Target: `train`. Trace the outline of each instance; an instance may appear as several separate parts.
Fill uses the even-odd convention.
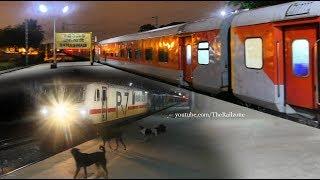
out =
[[[319,88],[320,64],[318,53],[320,10],[320,2],[314,1],[296,1],[277,5],[248,10],[242,10],[230,13],[226,16],[216,16],[200,20],[138,33],[130,34],[111,38],[100,41],[95,47],[95,61],[106,63],[113,66],[155,77],[177,84],[191,87],[197,90],[214,94],[228,92],[246,103],[283,113],[307,116],[319,120],[319,109],[320,105]]]
[[[85,119],[94,124],[99,124],[108,121],[112,121],[129,116],[145,113],[150,104],[150,100],[147,94],[148,92],[132,88],[124,87],[125,86],[110,85],[103,83],[94,82],[92,83],[71,83],[59,85],[53,84],[46,84],[41,87],[40,96],[42,96],[41,110],[40,111],[44,118],[50,118],[67,120],[70,119]]]
[[[38,102],[38,116],[36,136],[40,138],[40,148],[46,151],[53,152],[61,150],[74,144],[86,138],[96,135],[97,131],[101,129],[106,129],[107,127],[116,125],[122,122],[127,122],[129,118],[136,119],[151,112],[163,109],[182,102],[185,98],[172,94],[157,94],[133,87],[117,85],[101,82],[70,82],[66,83],[42,83],[37,89],[37,93],[36,98]]]

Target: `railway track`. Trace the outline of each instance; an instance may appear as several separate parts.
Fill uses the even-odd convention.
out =
[[[12,148],[18,146],[27,144],[33,142],[35,142],[37,139],[33,137],[28,137],[24,138],[9,138],[0,140],[0,150],[4,150]]]
[[[0,178],[19,170],[23,168],[44,160],[56,154],[66,150],[71,147],[65,147],[56,151],[52,152],[48,152],[40,148],[38,139],[32,136],[22,138],[10,138],[0,139]],[[177,104],[173,104],[173,105],[145,114],[138,117],[130,118],[121,122],[116,124],[112,124],[108,126],[109,128],[120,127],[151,115],[176,105]],[[97,138],[96,136],[89,136],[79,141],[75,142],[71,146],[75,146],[92,139]]]

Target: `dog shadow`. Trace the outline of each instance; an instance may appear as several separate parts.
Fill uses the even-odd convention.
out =
[[[152,169],[160,173],[159,171],[163,171],[163,174],[167,174],[169,172],[173,170],[177,170],[181,172],[185,172],[182,174],[187,174],[191,172],[196,173],[197,173],[201,172],[201,168],[197,169],[184,165],[180,163],[172,162],[162,159],[151,156],[133,151],[128,151],[126,152],[118,152],[117,155],[123,158],[133,161],[142,165],[148,168],[148,169]]]
[[[104,174],[100,168],[96,169],[98,168],[94,165],[87,167],[87,179],[106,179]],[[85,175],[84,171],[80,171],[78,174],[76,179],[86,179],[85,176]],[[72,174],[74,173],[74,170],[70,170],[69,173]],[[71,180],[74,177],[70,177]]]

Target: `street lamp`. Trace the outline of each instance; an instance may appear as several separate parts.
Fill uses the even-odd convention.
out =
[[[53,45],[53,55],[54,61],[52,65],[51,63],[51,68],[57,68],[56,55],[56,24],[55,26],[56,22],[56,17],[54,16],[53,20],[54,22],[53,27],[54,25],[53,29],[54,33],[53,42],[54,40]],[[39,8],[40,12],[45,13],[49,10],[48,9],[46,5],[42,4],[38,6],[40,7]],[[63,10],[62,8],[62,13],[64,14],[68,12],[69,8],[68,6],[64,6]]]
[[[29,51],[28,42],[28,38],[29,40],[28,33],[28,22],[29,24],[28,19],[26,19],[25,22],[25,46],[26,52],[25,56],[26,54],[25,59],[25,64],[28,65],[28,51],[29,53],[28,49]]]
[[[39,9],[42,13],[46,13],[48,9],[47,8],[45,5],[41,4],[39,7]]]
[[[63,13],[67,13],[69,9],[68,5],[67,7],[66,5],[62,10]]]
[[[220,11],[220,15],[223,16],[227,15],[226,14],[226,12],[227,11],[224,10]]]

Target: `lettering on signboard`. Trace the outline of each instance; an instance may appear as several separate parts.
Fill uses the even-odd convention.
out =
[[[87,49],[91,47],[91,33],[57,33],[56,36],[56,40],[57,48],[60,49]]]

